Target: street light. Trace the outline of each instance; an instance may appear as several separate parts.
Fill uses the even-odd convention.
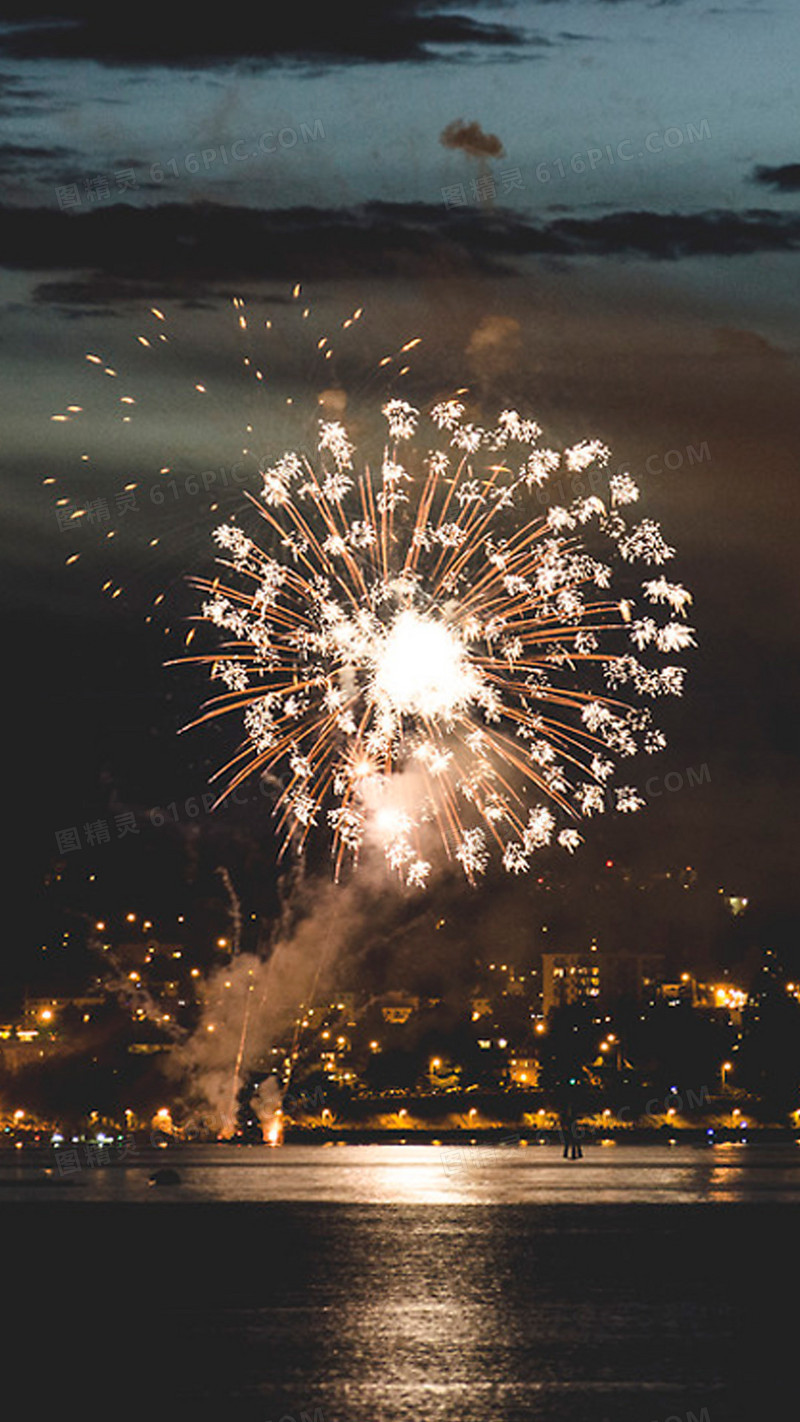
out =
[[[733,1068],[733,1062],[728,1061],[721,1064],[721,1079],[723,1092],[725,1091],[727,1084],[727,1075]]]

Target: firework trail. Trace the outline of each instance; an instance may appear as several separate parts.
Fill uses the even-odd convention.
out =
[[[231,956],[236,956],[240,948],[242,920],[241,902],[235,889],[228,869],[224,866],[218,866],[216,870],[223,882],[228,896],[229,904],[232,939]]]
[[[226,1126],[232,1132],[235,1121],[236,1094],[241,1084],[241,1071],[245,1050],[250,1017],[252,984],[249,984],[245,1000],[240,1038],[232,1072],[230,1112]],[[229,901],[232,937],[231,962],[235,959],[239,952],[240,946],[242,917],[240,901],[235,889],[229,872],[225,866],[218,866],[216,871],[220,876],[225,886]]]
[[[369,844],[379,844],[391,868],[411,887],[426,884],[436,839],[471,881],[486,870],[493,848],[510,874],[527,871],[533,853],[554,841],[571,853],[582,840],[574,822],[610,808],[629,814],[645,803],[632,786],[614,784],[618,761],[665,746],[646,701],[682,691],[685,668],[655,661],[696,644],[685,618],[692,594],[661,575],[646,577],[635,594],[612,595],[615,565],[659,567],[675,554],[652,519],[631,522],[624,512],[640,495],[629,473],[604,474],[603,496],[584,494],[581,480],[605,471],[611,452],[598,440],[585,440],[561,452],[544,446],[538,423],[505,409],[491,429],[471,423],[459,398],[440,401],[426,413],[395,397],[381,407],[386,424],[373,458],[361,461],[342,422],[321,420],[314,453],[289,452],[261,468],[261,497],[251,499],[265,526],[264,546],[231,522],[214,531],[225,574],[195,583],[204,595],[199,618],[216,628],[216,648],[196,657],[224,687],[192,725],[233,714],[242,716],[245,740],[219,775],[227,775],[226,795],[255,772],[281,780],[276,809],[281,842],[301,850],[314,827],[329,830],[336,877]],[[576,498],[531,515],[525,509],[558,471],[565,471]]]

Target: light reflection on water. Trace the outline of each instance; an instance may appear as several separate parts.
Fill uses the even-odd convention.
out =
[[[563,1161],[558,1146],[492,1146],[368,1145],[257,1147],[204,1146],[142,1152],[115,1166],[76,1169],[62,1175],[54,1168],[41,1186],[33,1183],[39,1171],[23,1162],[0,1166],[1,1198],[64,1197],[125,1202],[172,1198],[197,1203],[278,1201],[420,1205],[565,1204],[578,1205],[634,1203],[797,1202],[800,1198],[800,1151],[793,1145],[766,1147],[730,1144],[713,1147],[658,1146],[589,1148],[580,1162]],[[166,1164],[176,1167],[182,1176],[180,1185],[151,1187],[150,1174]]]
[[[29,1335],[61,1348],[60,1376],[71,1376],[91,1338],[93,1357],[105,1362],[115,1388],[140,1382],[147,1396],[138,1416],[185,1422],[280,1422],[459,1422],[657,1422],[706,1414],[714,1422],[785,1416],[764,1406],[764,1382],[794,1368],[794,1320],[775,1285],[776,1268],[790,1268],[800,1241],[799,1211],[772,1206],[800,1198],[800,1151],[795,1147],[589,1147],[582,1162],[563,1162],[558,1146],[477,1148],[443,1161],[444,1146],[292,1146],[274,1149],[218,1146],[139,1152],[122,1166],[93,1167],[47,1185],[18,1183],[39,1168],[32,1158],[0,1165],[0,1203],[12,1202],[7,1235],[19,1239],[22,1258],[16,1277],[33,1281],[35,1300]],[[152,1170],[170,1164],[180,1171],[181,1185],[153,1188],[147,1183]],[[57,1288],[43,1287],[58,1260]]]

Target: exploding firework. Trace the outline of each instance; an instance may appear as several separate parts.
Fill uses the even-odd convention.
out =
[[[582,841],[576,823],[608,808],[628,814],[645,803],[632,785],[616,783],[618,763],[641,751],[652,755],[666,745],[646,701],[681,692],[685,668],[656,661],[695,644],[685,618],[691,593],[658,573],[633,586],[633,565],[657,569],[674,555],[654,521],[626,517],[640,493],[629,473],[605,473],[611,452],[596,439],[559,451],[546,447],[538,423],[505,409],[492,429],[470,423],[458,397],[437,403],[426,413],[395,397],[385,403],[376,459],[361,461],[343,423],[321,419],[314,453],[288,452],[260,470],[264,487],[252,501],[265,525],[260,543],[231,522],[214,531],[224,575],[196,582],[203,594],[200,619],[213,624],[218,640],[212,652],[188,660],[205,663],[224,690],[206,703],[198,722],[237,713],[243,720],[244,741],[218,775],[228,777],[223,795],[257,772],[281,783],[275,809],[281,842],[302,848],[313,829],[330,834],[336,878],[369,844],[377,844],[407,886],[425,885],[437,842],[472,882],[496,852],[508,873],[526,872],[536,851],[553,842],[572,853]],[[570,503],[531,508],[558,470],[572,486]],[[632,590],[613,596],[612,579],[621,569]]]

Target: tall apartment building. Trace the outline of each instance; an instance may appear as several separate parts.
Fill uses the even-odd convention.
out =
[[[653,980],[658,977],[662,961],[659,955],[639,953],[615,953],[601,952],[594,947],[587,951],[544,953],[542,957],[543,969],[543,1012],[545,1017],[553,1008],[579,1004],[596,1005],[599,1009],[620,998],[632,998],[639,1004],[650,991]]]

